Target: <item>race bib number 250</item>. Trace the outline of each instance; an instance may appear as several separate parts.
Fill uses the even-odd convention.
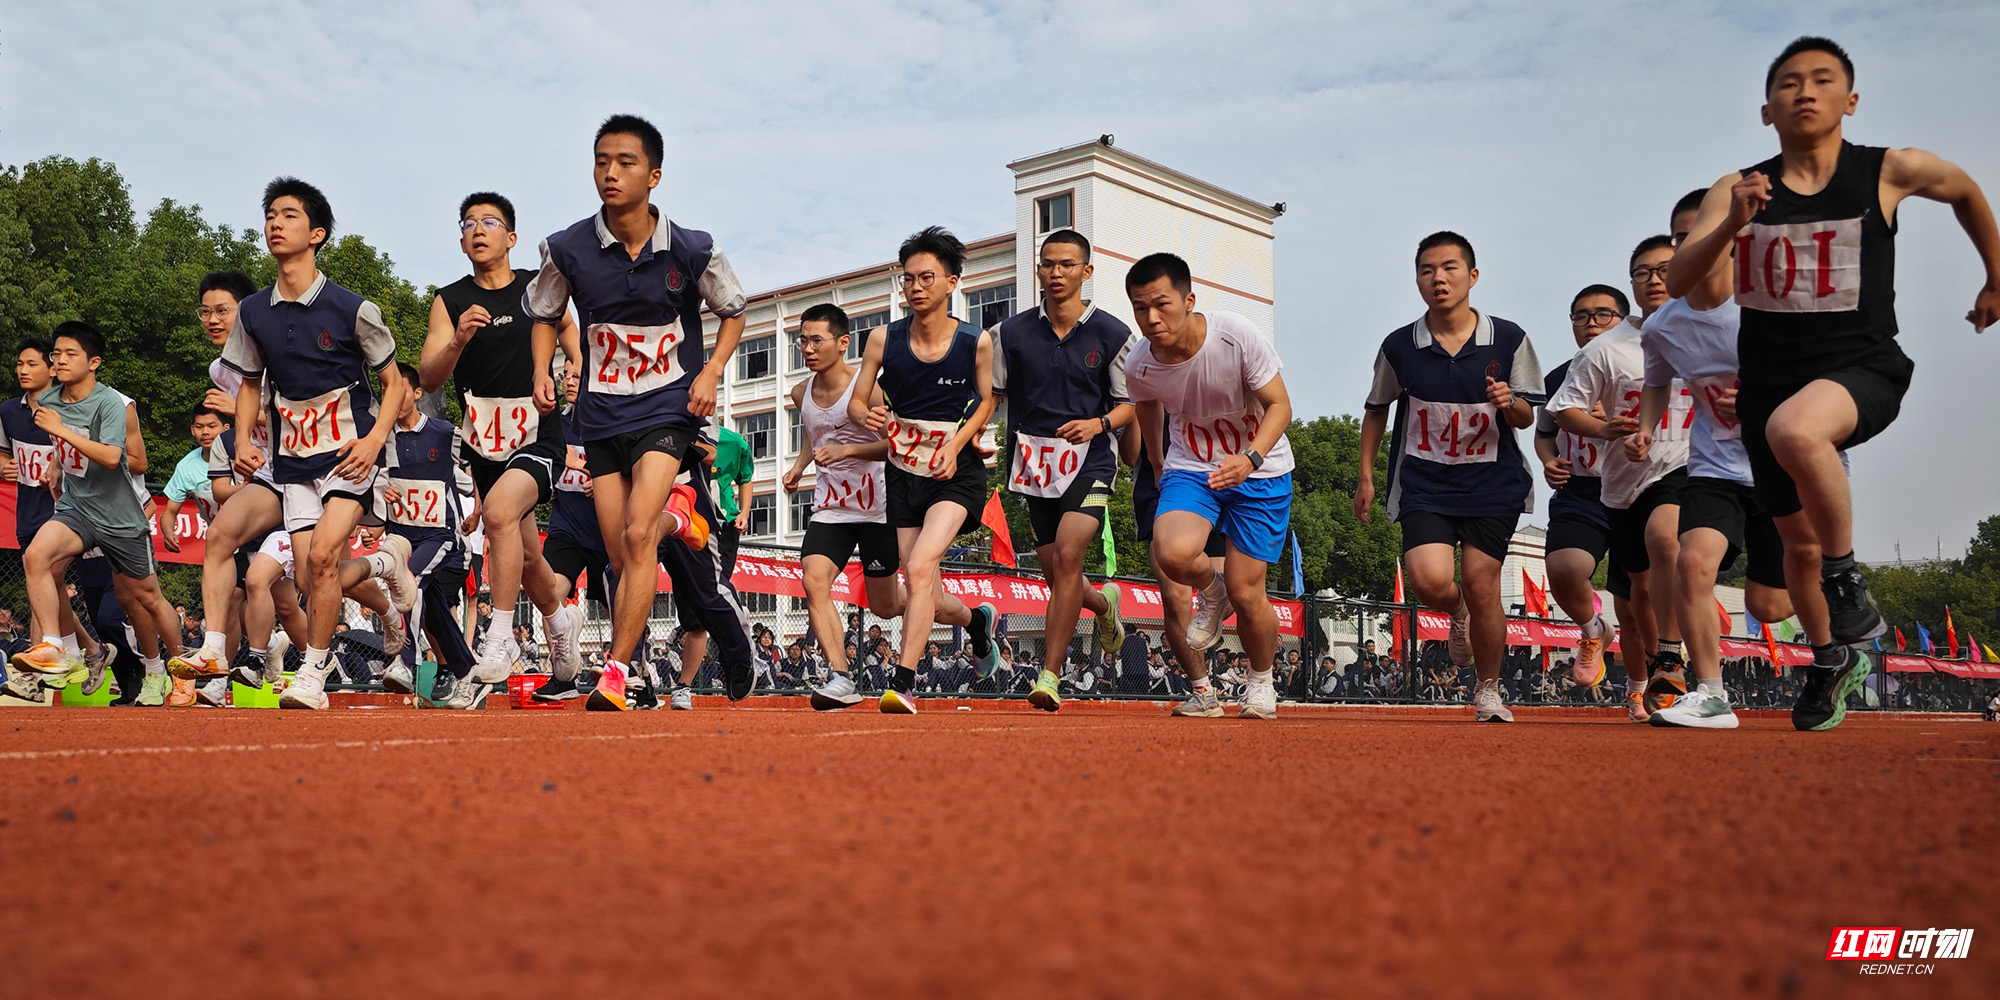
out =
[[[1056,498],[1064,495],[1077,477],[1088,445],[1073,444],[1061,438],[1018,434],[1009,476],[1010,487],[1015,493],[1044,498]]]

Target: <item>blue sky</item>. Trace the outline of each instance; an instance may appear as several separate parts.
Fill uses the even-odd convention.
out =
[[[0,163],[58,154],[116,161],[142,208],[165,196],[200,204],[211,219],[254,226],[260,187],[276,173],[300,174],[327,189],[343,230],[366,234],[420,287],[461,275],[452,214],[465,191],[493,187],[517,201],[525,244],[590,212],[589,142],[596,123],[614,110],[646,114],[670,132],[663,205],[680,221],[715,232],[749,287],[766,288],[886,259],[905,233],[938,221],[971,238],[1012,228],[1010,159],[1115,132],[1120,146],[1257,199],[1290,205],[1277,227],[1278,345],[1295,377],[1294,402],[1302,416],[1358,411],[1376,343],[1421,310],[1408,259],[1418,237],[1448,227],[1473,239],[1483,268],[1474,303],[1526,326],[1550,366],[1573,349],[1563,315],[1572,291],[1592,281],[1620,283],[1630,246],[1664,227],[1674,199],[1776,150],[1756,116],[1765,63],[1793,35],[1825,32],[1851,48],[1862,100],[1848,133],[1857,142],[1931,148],[2000,189],[2000,5],[1985,3],[1788,5],[1575,3],[1499,4],[1094,2],[724,4],[324,3],[5,3],[0,5]],[[1854,456],[1858,552],[1866,560],[1961,551],[1978,518],[2000,511],[1993,378],[2000,370],[2000,331],[1976,338],[1962,317],[1982,279],[1978,259],[1944,207],[1915,203],[1902,215],[1898,303],[1905,348],[1918,363],[1915,386],[1894,429]]]

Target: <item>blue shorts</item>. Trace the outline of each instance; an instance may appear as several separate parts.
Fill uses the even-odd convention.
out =
[[[1159,516],[1175,510],[1195,513],[1213,524],[1238,550],[1260,561],[1273,564],[1281,559],[1287,535],[1292,494],[1292,474],[1250,480],[1221,492],[1208,486],[1206,474],[1183,470],[1170,470],[1160,479]]]

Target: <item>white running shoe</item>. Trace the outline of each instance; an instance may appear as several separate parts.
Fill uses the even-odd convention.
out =
[[[277,686],[282,680],[287,655],[292,647],[292,643],[287,633],[280,628],[271,640],[263,670],[263,679],[266,684]]]
[[[1473,696],[1476,722],[1501,722],[1510,723],[1514,721],[1511,711],[1503,702],[1499,685],[1499,679],[1494,679],[1477,681]]]
[[[1268,720],[1275,718],[1277,710],[1277,697],[1273,680],[1252,680],[1247,683],[1240,703],[1239,718]]]
[[[860,703],[864,698],[856,686],[850,674],[837,672],[831,674],[825,683],[812,688],[810,698],[811,707],[818,711],[827,711],[843,709]]]
[[[466,677],[457,679],[454,683],[450,694],[443,704],[447,710],[471,710],[484,708],[487,698],[494,686],[476,679],[469,673]]]
[[[210,707],[226,707],[230,680],[229,676],[215,677],[197,687],[197,704]]]
[[[553,671],[557,676],[576,678],[581,668],[580,634],[583,620],[580,608],[574,605],[564,604],[553,614],[542,617]]]
[[[1454,613],[1450,619],[1448,643],[1448,651],[1451,662],[1460,668],[1474,664],[1474,655],[1470,635],[1470,611],[1467,607],[1463,616]]]
[[[677,685],[670,691],[670,710],[681,711],[692,711],[692,687],[684,685]]]
[[[484,685],[504,685],[520,655],[520,647],[509,630],[496,630],[489,625],[487,633],[482,639],[477,654],[477,660],[469,675]]]
[[[278,706],[282,709],[325,710],[331,706],[324,689],[325,679],[332,669],[330,663],[317,668],[302,665],[296,672],[293,679],[280,696]]]
[[[1697,686],[1675,700],[1673,704],[1652,713],[1650,722],[1654,727],[1669,728],[1737,729],[1740,722],[1728,699],[1710,694]]]
[[[382,628],[382,652],[389,657],[396,657],[405,647],[410,639],[404,623],[402,613],[391,610],[392,614],[381,616]]]
[[[1231,609],[1227,594],[1226,586],[1218,574],[1207,591],[1198,591],[1193,594],[1191,619],[1186,631],[1186,641],[1195,652],[1204,652],[1220,641],[1223,624]]]
[[[382,674],[381,681],[386,691],[399,694],[414,694],[415,679],[412,669],[402,659],[398,658],[391,661]]]
[[[418,599],[418,583],[407,566],[412,553],[411,541],[398,534],[390,532],[384,534],[378,545],[378,552],[392,555],[392,564],[386,574],[377,574],[377,578],[383,583],[395,609],[400,612],[409,612]]]

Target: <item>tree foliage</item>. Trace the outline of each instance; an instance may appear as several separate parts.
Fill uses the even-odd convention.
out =
[[[2000,514],[1982,519],[1963,559],[1864,568],[1872,595],[1888,622],[1902,629],[1913,648],[1916,641],[1915,624],[1927,625],[1941,651],[1948,652],[1943,624],[1947,606],[1963,643],[1968,630],[1983,643],[2000,648],[2000,593]]]

